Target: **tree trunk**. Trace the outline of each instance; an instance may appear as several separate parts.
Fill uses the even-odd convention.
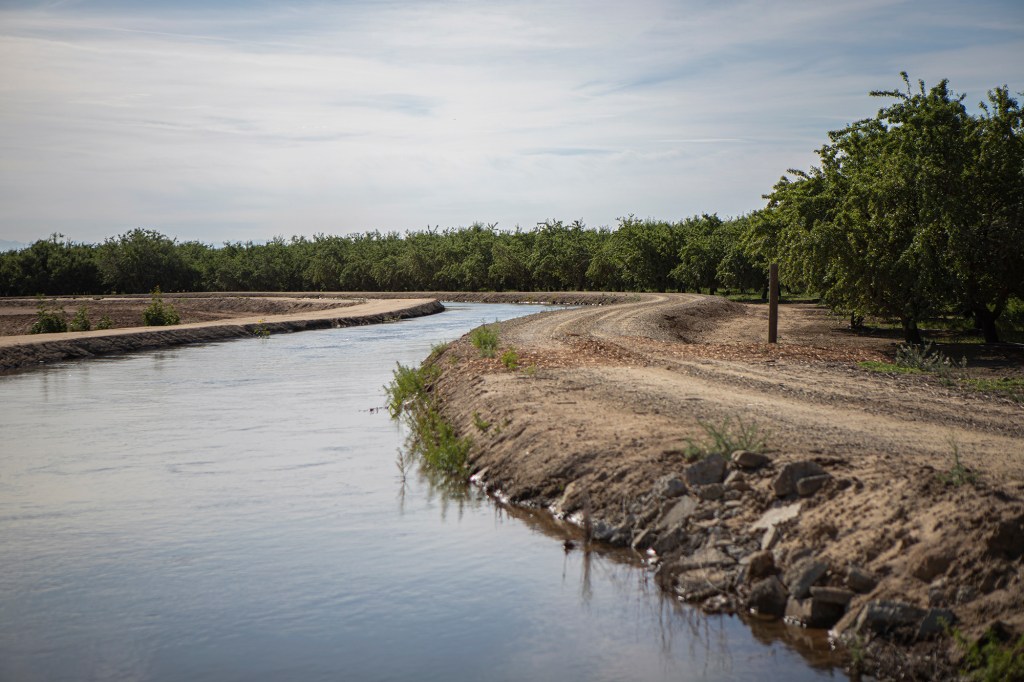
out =
[[[998,330],[996,326],[996,315],[985,306],[980,306],[973,309],[974,318],[976,327],[982,331],[986,343],[998,343],[999,339]]]
[[[923,345],[923,340],[918,327],[916,320],[908,318],[901,318],[905,342],[914,345]]]

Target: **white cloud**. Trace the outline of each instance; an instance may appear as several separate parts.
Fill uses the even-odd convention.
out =
[[[554,217],[604,225],[629,212],[672,219],[703,211],[736,214],[753,208],[786,167],[807,166],[828,130],[875,111],[868,89],[897,86],[900,68],[931,83],[945,76],[974,103],[998,83],[1024,89],[1024,66],[1007,56],[1024,53],[1021,13],[1008,4],[972,5],[877,1],[869,3],[543,3],[476,2],[301,4],[260,10],[160,9],[120,4],[99,12],[74,4],[46,10],[0,10],[0,237],[28,241],[55,230],[89,242],[140,225],[214,242],[285,234],[460,225],[480,220],[509,227]]]

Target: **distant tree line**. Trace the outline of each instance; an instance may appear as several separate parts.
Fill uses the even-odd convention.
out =
[[[56,234],[19,251],[0,254],[0,295],[146,293],[159,286],[165,291],[261,291],[316,290],[381,291],[454,290],[756,291],[766,295],[768,263],[777,262],[786,286],[816,295],[855,325],[867,315],[899,321],[909,342],[920,342],[919,322],[940,313],[970,316],[989,342],[998,340],[997,320],[1024,296],[1024,127],[1021,107],[1005,86],[994,88],[973,116],[944,80],[929,90],[920,80],[915,89],[904,72],[905,89],[870,93],[893,101],[874,116],[829,133],[829,141],[818,150],[820,165],[806,171],[792,170],[775,185],[763,209],[731,220],[705,214],[674,222],[628,216],[613,227],[588,228],[579,222],[548,221],[528,230],[505,231],[479,223],[462,228],[285,239],[214,246],[193,241],[179,242],[153,230],[135,229],[98,245],[72,243]]]
[[[356,235],[277,238],[265,243],[227,243],[218,247],[193,241],[179,242],[153,230],[135,229],[96,245],[73,243],[56,234],[21,250],[0,254],[0,295],[123,293],[147,293],[159,286],[165,291],[390,291],[439,290],[459,291],[546,290],[684,291],[764,288],[764,271],[745,255],[739,237],[746,228],[747,217],[726,221],[707,214],[676,222],[623,218],[615,228],[589,228],[578,222],[548,221],[531,230],[500,231],[495,225],[474,224],[465,228],[398,233],[370,232]]]

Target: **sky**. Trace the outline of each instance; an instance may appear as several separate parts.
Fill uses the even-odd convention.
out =
[[[675,221],[701,212],[733,217],[761,207],[764,195],[787,169],[811,166],[829,131],[874,113],[884,103],[867,92],[901,87],[900,70],[929,86],[946,77],[972,111],[993,86],[1024,92],[1024,3],[1019,0],[834,0],[635,0],[627,2],[535,0],[199,1],[0,1],[0,240],[28,243],[56,232],[74,241],[96,243],[138,227],[212,244],[304,235],[458,227],[476,222],[528,229],[548,219],[610,227],[627,214]]]

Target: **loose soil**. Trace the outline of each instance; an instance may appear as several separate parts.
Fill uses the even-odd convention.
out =
[[[965,635],[975,638],[994,623],[1011,635],[1024,633],[1024,405],[1005,396],[977,391],[959,381],[930,374],[880,374],[860,367],[860,361],[892,361],[898,341],[890,337],[852,333],[821,308],[807,304],[781,307],[778,345],[766,345],[767,307],[696,295],[643,295],[625,303],[541,314],[501,324],[501,351],[515,348],[520,368],[512,372],[498,359],[482,358],[464,337],[436,360],[443,372],[434,390],[446,416],[460,433],[472,437],[471,467],[477,481],[516,504],[543,508],[579,522],[615,543],[629,544],[658,525],[675,502],[657,492],[667,478],[685,479],[687,443],[707,440],[703,425],[756,425],[766,440],[770,464],[744,477],[750,489],[727,500],[701,500],[694,485],[687,492],[699,501],[677,546],[656,557],[661,585],[710,608],[743,611],[750,584],[743,579],[744,562],[761,547],[765,530],[753,528],[764,512],[800,501],[797,517],[778,525],[772,555],[780,572],[808,556],[827,563],[828,571],[818,584],[842,587],[851,564],[877,576],[877,588],[854,597],[835,633],[852,632],[856,616],[869,601],[896,600],[917,606],[952,609]],[[949,675],[959,653],[942,637],[925,642],[904,642],[895,650],[881,637],[873,650],[877,675],[924,679]],[[956,358],[966,354],[971,378],[1024,377],[1024,351],[1018,346],[944,346],[939,348]],[[820,491],[805,498],[778,499],[771,485],[785,463],[810,460],[832,476]],[[733,553],[719,562],[693,563],[693,555],[719,549]],[[956,456],[975,478],[974,482],[951,482]],[[709,589],[692,589],[695,580]]]

